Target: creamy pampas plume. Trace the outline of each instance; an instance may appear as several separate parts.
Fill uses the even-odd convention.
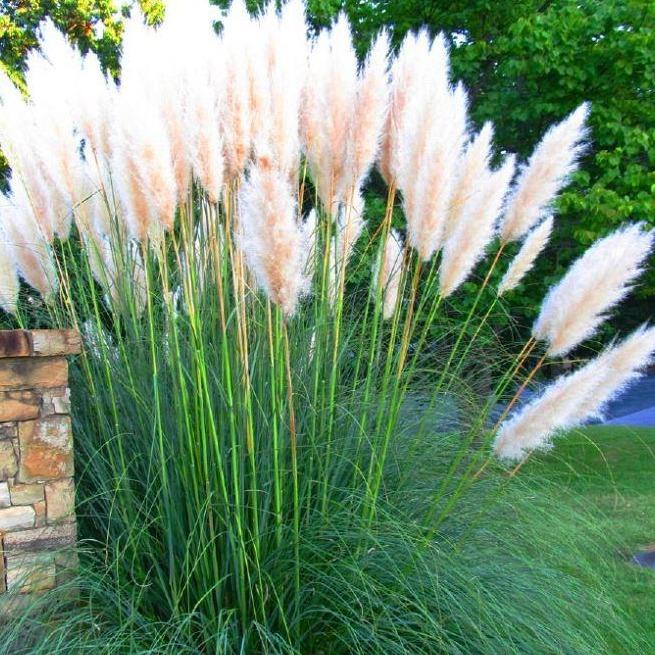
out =
[[[318,36],[310,52],[307,80],[303,96],[302,117],[302,136],[305,153],[320,199],[328,212],[336,215],[338,199],[338,192],[344,188],[342,181],[346,172],[346,155],[351,135],[351,128],[357,95],[358,77],[358,65],[349,24],[344,14],[341,14],[330,30],[323,30]]]
[[[243,0],[233,0],[227,14],[223,20],[222,41],[225,71],[225,105],[223,109],[223,136],[227,181],[231,182],[243,173],[249,159],[252,145],[252,121],[251,98],[250,51],[254,27]]]
[[[403,205],[407,220],[407,237],[409,245],[415,249],[423,261],[429,260],[442,245],[455,178],[456,167],[465,138],[467,117],[467,96],[462,85],[458,85],[453,91],[450,87],[448,53],[443,35],[439,35],[431,44],[427,56],[426,76],[423,87],[414,96],[407,99],[405,105],[405,122],[399,135],[397,169],[394,178],[403,198]],[[417,64],[421,67],[425,54],[419,49],[416,54]]]
[[[546,389],[541,395],[503,423],[497,435],[494,450],[498,457],[505,460],[519,460],[533,450],[548,447],[553,436],[559,431],[572,428],[589,418],[599,416],[604,405],[619,393],[632,381],[640,375],[640,371],[648,364],[655,349],[655,328],[642,327],[618,345],[609,348],[596,358],[575,372],[560,378]]]
[[[186,156],[194,177],[204,189],[211,203],[217,203],[221,195],[225,165],[221,128],[223,97],[225,85],[223,58],[220,42],[213,29],[210,7],[206,0],[169,0],[166,13],[168,23],[175,39],[185,43],[184,65],[180,74],[185,85],[183,125]]]
[[[147,102],[139,89],[131,86],[121,89],[117,99],[116,108],[117,123],[112,132],[112,166],[114,186],[123,207],[130,236],[142,241],[150,239],[158,243],[164,231],[172,228],[176,209],[176,182],[168,131],[160,113]]]
[[[384,30],[376,39],[369,53],[363,69],[358,76],[356,96],[350,123],[350,133],[345,154],[346,166],[341,177],[336,183],[338,197],[343,200],[350,194],[358,192],[361,185],[377,157],[383,128],[387,113],[389,88],[387,68],[388,64],[389,36]]]
[[[403,268],[404,261],[402,243],[400,235],[396,230],[392,229],[387,236],[383,253],[381,271],[378,266],[374,267],[374,280],[381,286],[383,303],[383,317],[386,321],[393,316],[398,302],[399,291]]]
[[[11,168],[12,174],[12,186],[15,191],[19,185],[27,198],[35,220],[37,229],[48,241],[52,240],[59,224],[59,216],[67,212],[63,200],[57,191],[40,158],[40,133],[35,121],[33,107],[27,103],[4,71],[0,71],[0,146]]]
[[[250,60],[252,125],[255,155],[261,165],[274,165],[294,182],[298,175],[300,142],[299,127],[301,99],[306,78],[308,45],[304,3],[300,0],[290,0],[283,4],[279,16],[276,10],[276,3],[271,1],[257,24],[259,32],[257,38],[253,40]]]
[[[653,245],[654,232],[644,231],[641,224],[634,224],[620,229],[598,241],[575,262],[561,281],[550,290],[544,301],[539,315],[533,327],[532,333],[535,339],[546,341],[548,345],[548,354],[555,357],[565,355],[581,342],[592,335],[606,317],[608,311],[623,299],[629,291],[632,283],[642,271],[642,266]]]
[[[387,58],[389,45],[388,36],[384,31],[377,38],[362,69],[358,72],[358,65],[348,21],[343,13],[329,31],[323,30],[314,42],[309,59],[309,69],[303,97],[301,117],[301,129],[304,151],[322,203],[333,216],[337,212],[339,203],[348,203],[357,194],[377,155],[388,104]]]
[[[12,247],[11,252],[15,258],[15,264],[21,278],[40,293],[46,300],[50,299],[58,287],[56,271],[50,247],[40,230],[30,207],[23,186],[11,184],[12,191],[10,197],[2,197],[2,206],[0,210],[0,218],[4,234]]]
[[[465,201],[461,217],[451,228],[451,232],[444,245],[439,275],[440,295],[445,298],[449,296],[464,282],[475,266],[485,254],[485,248],[494,236],[497,220],[502,208],[503,201],[508,191],[514,171],[515,161],[513,156],[508,156],[502,167],[494,172],[482,173],[483,180],[479,182],[479,190]]]
[[[576,162],[582,150],[586,132],[585,124],[589,111],[589,103],[583,103],[563,121],[548,130],[534,151],[517,181],[515,190],[502,225],[500,235],[503,242],[517,241],[536,224],[548,210],[550,205],[576,167]]]
[[[258,283],[270,298],[288,316],[294,313],[300,296],[307,287],[304,271],[307,260],[307,245],[305,236],[296,216],[295,202],[286,174],[269,167],[264,169],[254,164],[250,169],[240,194],[239,245],[245,255],[247,263]]]
[[[552,214],[544,220],[541,224],[531,230],[514,259],[513,259],[498,288],[498,297],[515,288],[529,271],[531,270],[537,258],[547,244],[551,234],[554,222]]]
[[[84,138],[88,147],[96,157],[104,160],[109,157],[108,145],[108,134],[115,84],[103,74],[98,57],[91,51],[82,56],[76,47],[69,43],[63,34],[57,30],[50,20],[46,20],[39,26],[40,35],[39,44],[41,55],[49,62],[48,77],[53,87],[41,90],[37,87],[30,89],[30,95],[33,101],[38,103],[42,93],[45,97],[43,101],[52,102],[51,89],[57,89],[56,99],[68,110],[70,118],[80,136]]]
[[[490,160],[493,132],[493,126],[488,121],[467,147],[457,164],[456,180],[452,196],[450,200],[448,219],[445,230],[448,237],[452,231],[453,227],[457,225],[465,214],[465,209],[469,201],[478,191],[483,180]]]
[[[396,181],[400,167],[400,157],[401,145],[413,119],[408,107],[409,100],[424,92],[426,85],[425,79],[430,65],[429,57],[430,41],[426,31],[422,30],[418,34],[408,33],[405,37],[391,67],[389,108],[383,133],[379,162],[379,170],[389,186]]]
[[[15,247],[12,241],[8,236],[2,226],[2,222],[4,211],[0,210],[0,307],[6,312],[13,314],[16,310],[16,306],[20,284],[16,267],[16,258]],[[1,199],[4,203],[7,199],[2,197]]]
[[[150,115],[156,118],[166,132],[165,137],[169,160],[173,169],[176,201],[184,202],[191,179],[191,166],[187,154],[185,122],[186,105],[189,84],[188,73],[197,63],[192,56],[194,37],[188,27],[190,21],[183,16],[189,4],[178,0],[167,5],[165,18],[161,26],[155,29],[146,25],[142,13],[134,8],[125,28],[121,62],[121,94],[140,95]],[[195,9],[188,13],[193,17]],[[198,3],[194,0],[192,7]]]

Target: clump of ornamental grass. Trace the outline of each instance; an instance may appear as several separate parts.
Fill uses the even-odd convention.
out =
[[[652,328],[644,327],[550,388],[517,413],[512,413],[522,391],[546,360],[563,356],[589,337],[634,283],[652,246],[652,236],[639,223],[619,230],[592,247],[548,295],[528,342],[492,367],[498,347],[485,349],[480,337],[497,304],[526,276],[553,230],[553,201],[575,167],[586,136],[587,104],[549,130],[516,177],[513,154],[492,169],[493,127],[471,134],[465,89],[451,80],[446,37],[410,33],[394,55],[383,32],[360,64],[345,16],[309,40],[301,0],[252,16],[235,0],[215,34],[208,5],[169,1],[162,25],[148,28],[137,11],[126,23],[119,83],[105,77],[93,54],[80,55],[50,23],[42,25],[40,48],[29,56],[25,98],[5,76],[0,77],[0,145],[12,168],[1,216],[0,300],[8,325],[76,326],[83,334],[86,348],[73,369],[82,534],[88,541],[76,598],[55,624],[29,612],[24,621],[41,622],[62,653],[91,648],[104,652],[437,653],[602,652],[608,624],[618,636],[624,624],[609,602],[590,611],[586,593],[603,599],[603,585],[585,569],[584,581],[552,564],[537,565],[530,542],[516,537],[517,467],[503,476],[505,461],[522,461],[563,430],[602,410],[602,404],[643,370],[655,347]],[[389,184],[385,211],[371,216],[362,193],[373,165]],[[478,284],[468,314],[454,325],[446,311],[467,280]],[[554,524],[543,520],[544,550],[583,541],[583,534],[558,540]],[[505,266],[505,276],[485,309],[495,270]],[[503,258],[508,243],[524,240],[512,263]],[[491,256],[484,279],[475,280],[474,269]],[[496,425],[489,417],[499,402],[506,407]],[[399,207],[406,224],[391,225]]]

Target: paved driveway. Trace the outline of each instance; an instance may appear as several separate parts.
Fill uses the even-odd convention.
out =
[[[606,419],[605,423],[612,425],[623,425],[643,427],[655,427],[655,375],[649,375],[635,382],[628,390],[609,405],[605,413]]]

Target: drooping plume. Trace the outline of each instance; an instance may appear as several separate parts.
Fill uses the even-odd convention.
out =
[[[161,114],[145,99],[142,91],[134,86],[121,88],[116,105],[117,122],[112,133],[112,167],[114,187],[121,201],[130,236],[142,241],[149,238],[155,242],[159,241],[164,231],[172,228],[175,215],[177,188],[168,130]]]
[[[287,316],[294,314],[300,296],[307,287],[305,272],[307,258],[306,239],[298,220],[296,206],[289,182],[285,174],[272,168],[262,168],[253,164],[243,185],[240,196],[239,244],[246,257],[246,261],[256,280],[273,302],[277,304]]]
[[[225,165],[221,130],[222,108],[224,104],[225,70],[223,55],[219,40],[213,29],[209,5],[203,0],[177,0],[167,5],[167,18],[176,38],[186,44],[184,57],[187,62],[180,74],[186,87],[183,110],[183,125],[186,156],[194,177],[207,193],[210,202],[217,203],[221,195]]]
[[[655,328],[642,327],[618,345],[609,348],[596,358],[572,374],[561,377],[547,388],[541,395],[503,423],[497,435],[494,450],[498,457],[505,460],[518,460],[534,450],[548,448],[552,438],[557,432],[575,427],[589,418],[599,415],[604,405],[619,393],[631,382],[640,375],[640,371],[648,364],[655,349]]]
[[[451,295],[466,279],[485,253],[485,249],[494,236],[497,221],[514,172],[514,156],[509,156],[501,168],[494,172],[485,172],[478,192],[474,194],[465,202],[461,218],[452,227],[451,234],[445,242],[439,274],[440,292],[443,298]]]
[[[517,241],[532,228],[550,209],[550,205],[575,169],[577,160],[583,148],[583,144],[586,134],[585,122],[589,112],[589,104],[583,103],[563,121],[548,130],[532,154],[517,181],[515,191],[507,209],[500,236],[503,242]]]
[[[554,220],[552,216],[549,216],[539,225],[531,230],[514,259],[513,259],[500,284],[497,293],[500,296],[515,288],[532,268],[537,258],[548,242],[552,231]]]
[[[58,286],[55,266],[49,244],[39,228],[35,217],[31,209],[23,187],[11,183],[11,196],[2,198],[2,228],[8,242],[11,246],[11,251],[15,259],[16,268],[21,278],[39,293],[47,300],[51,298]]]
[[[12,187],[16,193],[24,195],[32,212],[37,229],[46,240],[50,241],[62,224],[62,220],[70,211],[55,186],[41,158],[42,153],[40,131],[35,120],[35,113],[32,105],[27,103],[5,73],[0,70],[0,146],[11,168],[12,174]]]
[[[191,166],[186,145],[186,109],[189,85],[189,73],[198,64],[193,55],[197,50],[194,46],[195,36],[191,26],[198,21],[193,20],[199,8],[198,0],[189,3],[176,0],[167,5],[165,18],[161,26],[156,29],[147,26],[141,13],[135,9],[126,24],[123,49],[120,92],[131,96],[140,95],[148,106],[147,110],[165,130],[165,138],[174,177],[176,202],[185,201],[191,179]]]
[[[642,271],[643,263],[652,248],[654,233],[644,231],[641,224],[634,224],[620,229],[598,241],[577,260],[558,284],[551,289],[545,299],[532,331],[534,338],[547,342],[549,356],[562,356],[569,352],[577,345],[591,336],[606,317],[608,312],[626,296],[632,284]]]

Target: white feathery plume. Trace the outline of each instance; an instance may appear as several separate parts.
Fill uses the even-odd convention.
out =
[[[537,258],[548,242],[553,228],[554,220],[552,214],[530,231],[516,256],[515,256],[502,279],[497,291],[498,297],[515,288],[532,268]]]
[[[14,250],[14,245],[8,237],[3,226],[3,221],[0,219],[0,308],[11,314],[15,313],[18,294],[20,286],[17,268],[16,267],[16,254]],[[3,218],[4,211],[0,211],[0,218]],[[6,201],[4,195],[1,200]]]
[[[304,271],[307,259],[306,244],[302,229],[296,217],[296,206],[287,175],[272,168],[264,168],[252,165],[240,193],[238,239],[239,245],[245,255],[246,261],[257,281],[272,301],[278,305],[287,316],[292,315],[302,294],[307,287]]]
[[[32,106],[26,103],[21,94],[9,79],[4,71],[0,71],[0,146],[12,170],[13,186],[22,185],[40,231],[47,240],[51,241],[57,228],[60,215],[64,215],[67,211],[62,198],[55,188],[37,153],[40,137],[34,119],[34,112]]]
[[[379,169],[388,185],[396,180],[399,172],[401,143],[414,118],[408,112],[408,104],[411,99],[424,92],[426,85],[425,79],[428,73],[429,63],[430,42],[426,31],[422,30],[417,34],[409,33],[405,36],[398,53],[391,66],[389,109],[386,120],[379,158]]]
[[[328,212],[334,215],[338,209],[338,202],[347,200],[344,182],[347,176],[347,151],[352,132],[353,114],[357,97],[358,81],[358,65],[349,24],[344,14],[340,15],[329,31],[325,30],[320,33],[310,54],[308,75],[303,96],[302,118],[303,142],[308,163],[316,184],[318,195]]]
[[[260,165],[274,165],[288,174],[294,183],[298,175],[299,159],[299,123],[301,99],[305,82],[308,44],[303,0],[291,0],[282,5],[280,15],[276,11],[275,2],[271,1],[257,23],[257,37],[253,40],[250,60],[251,92],[254,150]]]
[[[32,154],[40,163],[41,170],[45,172],[47,181],[61,200],[54,215],[53,232],[64,238],[67,236],[70,228],[73,207],[83,200],[83,177],[81,160],[79,155],[80,139],[76,132],[75,116],[65,89],[79,85],[79,78],[82,62],[79,52],[70,46],[65,37],[48,20],[40,25],[42,52],[32,50],[27,57],[26,84],[30,98],[30,104],[33,115],[33,129],[36,133],[31,144]]]
[[[52,99],[50,95],[53,87],[58,89],[56,100],[69,111],[70,119],[96,157],[108,158],[108,132],[111,115],[112,94],[115,90],[115,84],[104,75],[98,58],[92,51],[82,56],[49,19],[40,24],[41,37],[39,43],[42,57],[50,64],[49,73],[52,86],[44,88],[34,82],[29,74],[27,78],[28,86],[32,86],[31,96],[34,102],[51,103]]]
[[[331,202],[329,184],[329,177],[331,146],[326,137],[324,114],[327,105],[328,81],[330,70],[330,42],[328,30],[321,30],[312,44],[308,61],[308,72],[302,98],[300,118],[300,127],[302,146],[320,198],[326,203]]]
[[[418,68],[424,67],[422,85],[414,93],[405,100],[403,121],[398,132],[398,150],[395,177],[398,188],[404,192],[409,189],[416,176],[416,170],[431,152],[439,151],[449,140],[459,120],[455,115],[454,96],[450,87],[449,78],[450,67],[448,50],[443,34],[439,34],[429,45],[427,53],[422,49],[416,49],[414,65]],[[421,33],[417,45],[422,45]]]
[[[224,98],[224,69],[219,39],[213,31],[209,4],[203,0],[188,2],[178,0],[169,5],[167,11],[171,21],[176,21],[176,31],[186,34],[187,51],[185,56],[188,62],[183,72],[186,83],[186,95],[184,105],[184,122],[186,155],[194,176],[206,191],[210,202],[216,203],[220,198],[223,184],[224,160],[221,127],[221,108]]]
[[[143,97],[143,93],[134,86],[120,87],[116,105],[116,121],[112,134],[112,159],[113,185],[120,199],[130,236],[142,241],[149,238],[157,242],[164,231],[172,228],[175,214],[177,190],[168,134],[162,115]]]
[[[451,92],[448,82],[448,55],[443,36],[434,40],[430,52],[430,59],[433,64],[424,92],[409,101],[407,113],[414,118],[407,123],[412,127],[401,137],[398,172],[395,177],[398,188],[402,193],[405,212],[407,219],[407,236],[409,245],[416,249],[422,261],[428,261],[442,245],[455,176],[456,165],[459,158],[466,131],[467,101],[466,93],[460,84]]]
[[[340,178],[336,181],[337,197],[342,200],[352,193],[358,191],[375,160],[378,153],[383,128],[387,114],[389,89],[387,68],[388,64],[389,38],[387,32],[383,31],[378,36],[369,52],[366,62],[358,77],[356,96],[350,122],[350,134],[344,155],[347,163]]]
[[[503,423],[496,437],[494,448],[495,454],[503,460],[519,460],[535,449],[549,448],[552,437],[559,431],[570,429],[589,418],[600,415],[604,405],[640,375],[640,371],[648,364],[655,347],[655,328],[642,326],[620,344],[610,347],[600,355],[573,373],[561,377],[553,383],[539,396]]]
[[[447,237],[451,233],[453,226],[457,225],[463,217],[465,207],[472,197],[478,192],[487,170],[490,158],[493,134],[493,125],[488,121],[469,144],[457,163],[456,177],[452,196],[450,200],[448,217],[445,232]]]
[[[552,202],[576,167],[576,162],[583,149],[583,142],[587,133],[585,124],[589,111],[589,103],[583,103],[564,120],[547,131],[524,167],[516,183],[515,190],[507,209],[500,233],[502,242],[517,241],[536,224],[549,209]]]
[[[486,246],[494,237],[498,217],[500,213],[514,173],[515,159],[513,155],[509,155],[500,169],[483,175],[484,179],[481,183],[479,192],[473,195],[465,204],[461,219],[452,228],[452,232],[445,242],[439,272],[440,295],[445,298],[452,294],[465,280],[484,255]]]
[[[224,56],[225,80],[225,88],[223,114],[223,138],[226,167],[226,182],[232,182],[244,172],[251,152],[252,142],[252,123],[253,119],[251,106],[250,73],[250,62],[249,51],[254,38],[252,22],[243,0],[233,0],[229,10],[223,20],[223,27],[221,38]]]
[[[636,330],[619,344],[609,347],[596,359],[595,364],[598,375],[596,389],[577,408],[578,417],[582,420],[590,417],[603,418],[603,410],[606,404],[622,392],[629,384],[642,375],[646,367],[652,362],[651,357],[655,350],[655,329],[644,324]]]
[[[116,91],[116,85],[112,79],[106,77],[102,71],[99,60],[95,53],[89,52],[83,58],[81,77],[78,93],[75,99],[77,107],[76,122],[82,135],[88,143],[91,150],[101,166],[108,161],[111,155],[109,137],[113,115],[113,107]]]
[[[11,196],[3,199],[2,228],[15,256],[16,267],[21,277],[47,300],[51,297],[58,287],[56,271],[50,248],[40,229],[31,209],[23,187],[11,183]]]
[[[404,264],[402,241],[400,234],[393,228],[387,236],[383,253],[381,271],[379,265],[374,267],[374,277],[376,284],[380,284],[382,289],[383,309],[383,319],[388,321],[393,315],[397,306],[400,285]]]
[[[350,26],[345,14],[341,13],[330,31],[331,70],[327,81],[329,92],[325,94],[329,104],[323,110],[329,109],[324,117],[326,125],[326,140],[330,145],[331,155],[330,168],[320,173],[328,179],[330,193],[336,194],[338,182],[343,176],[346,163],[345,156],[351,131],[352,114],[356,100],[358,64],[353,45]],[[325,206],[332,210],[331,197]]]
[[[191,167],[187,155],[185,123],[186,103],[188,92],[188,71],[197,65],[192,55],[195,36],[189,27],[190,21],[184,17],[187,3],[169,2],[163,24],[157,29],[147,26],[140,11],[135,7],[125,26],[121,63],[121,93],[140,95],[148,105],[148,111],[153,117],[158,114],[157,122],[166,130],[166,143],[169,150],[168,157],[173,168],[176,200],[181,202],[185,199],[191,178]]]
[[[632,284],[642,271],[644,261],[652,249],[655,232],[644,232],[642,224],[637,223],[622,228],[599,240],[574,263],[560,282],[551,289],[545,299],[532,331],[533,338],[548,342],[548,356],[564,356],[581,342],[590,337],[605,319],[608,311],[623,299],[630,290]]]

